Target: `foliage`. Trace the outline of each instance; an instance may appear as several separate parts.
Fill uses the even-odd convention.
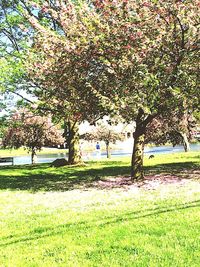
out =
[[[2,92],[9,91],[13,91],[15,84],[19,81],[22,76],[24,72],[24,68],[22,62],[19,61],[11,57],[7,57],[6,59],[5,57],[0,59],[0,70],[1,68],[0,76],[0,91]]]
[[[26,64],[30,77],[38,87],[34,92],[41,100],[41,104],[49,105],[62,114],[67,114],[67,118],[77,122],[85,119],[93,121],[104,114],[110,112],[120,113],[127,121],[136,120],[136,128],[134,150],[132,161],[132,176],[136,179],[142,178],[143,152],[146,127],[155,117],[162,115],[171,116],[171,111],[178,111],[185,100],[187,109],[192,111],[199,108],[200,92],[197,88],[199,80],[198,72],[199,48],[199,4],[197,0],[175,1],[133,0],[129,1],[123,0],[112,1],[108,0],[78,1],[19,1],[17,5],[18,11],[28,23],[26,27],[31,31],[34,41],[33,49]]]
[[[0,71],[0,94],[7,92],[18,93],[22,98],[24,94],[20,94],[20,90],[29,88],[30,84],[27,78],[25,67],[23,63],[23,60],[26,54],[27,49],[31,46],[31,31],[30,27],[26,29],[26,26],[28,26],[28,23],[25,19],[20,13],[18,9],[18,1],[12,1],[2,0],[0,3]]]
[[[145,138],[145,143],[153,143],[157,145],[163,145],[167,143],[172,143],[173,146],[180,144],[183,144],[184,140],[183,141],[183,137],[185,134],[189,142],[190,141],[191,141],[193,136],[192,135],[193,132],[196,127],[196,119],[188,112],[184,112],[183,114],[181,110],[180,109],[181,117],[175,115],[171,117],[166,118],[162,117],[155,118],[147,127]]]
[[[1,46],[0,52],[1,56],[6,55],[12,55],[16,57],[17,59],[17,54],[27,46],[27,42],[29,41],[30,32],[26,31],[26,27],[28,24],[21,14],[19,13],[18,6],[19,1],[2,0],[0,3],[0,48]]]
[[[26,69],[23,75],[26,82],[17,79],[16,73],[10,72],[12,77],[18,82],[10,82],[8,78],[5,85],[2,81],[2,86],[8,90],[12,86],[16,94],[16,88],[20,87],[35,95],[38,100],[37,104],[40,111],[44,114],[44,112],[51,112],[54,120],[58,121],[62,120],[66,125],[70,125],[69,129],[69,152],[70,154],[69,161],[76,162],[78,158],[79,139],[77,134],[78,124],[86,119],[92,122],[102,117],[108,110],[94,93],[83,86],[86,80],[82,80],[78,72],[76,76],[76,73],[71,65],[69,69],[65,61],[65,54],[60,58],[60,52],[64,52],[62,45],[64,43],[57,39],[60,44],[59,46],[50,43],[50,49],[45,62],[40,48],[36,48],[35,41],[36,39],[35,29],[36,23],[45,37],[45,28],[47,32],[51,32],[56,36],[64,36],[64,32],[61,24],[54,16],[55,14],[46,11],[48,6],[57,9],[56,5],[62,6],[62,3],[57,3],[46,1],[17,1],[1,2],[2,10],[1,18],[2,24],[2,28],[0,32],[5,38],[10,40],[11,45],[15,44],[13,50],[19,52],[23,51],[24,55],[23,62],[23,68],[27,62],[27,55],[26,50],[31,44],[38,50],[39,60],[39,64],[34,55],[31,63],[35,65],[32,70],[33,75],[27,76]],[[43,62],[44,69],[47,62],[52,55],[53,52],[56,60],[58,59],[56,68],[49,66],[49,76],[43,79],[40,69],[40,62]],[[20,35],[24,43],[21,47],[18,37]],[[28,100],[22,94],[19,95],[26,101]],[[67,78],[69,82],[67,85],[65,80]],[[10,71],[12,68],[3,69]],[[3,77],[6,77],[5,73],[2,73]],[[72,62],[76,63],[72,57]],[[52,38],[48,39],[51,43]],[[61,61],[63,57],[64,61]],[[64,68],[64,74],[62,70]]]
[[[30,77],[39,82],[45,89],[44,93],[47,97],[56,96],[56,102],[61,103],[60,110],[66,103],[65,98],[69,99],[70,103],[74,103],[69,109],[78,111],[74,113],[82,118],[86,106],[87,113],[96,113],[103,106],[103,112],[114,110],[119,113],[128,121],[136,120],[135,144],[132,163],[132,175],[136,179],[142,178],[142,169],[144,138],[146,127],[156,116],[163,115],[171,116],[171,111],[178,112],[185,100],[188,111],[198,109],[200,93],[197,89],[198,81],[198,69],[199,47],[198,41],[199,27],[198,15],[199,11],[198,1],[132,1],[119,0],[115,1],[105,0],[101,1],[95,0],[90,3],[79,1],[67,3],[57,3],[56,7],[46,1],[44,5],[37,3],[37,8],[45,14],[50,14],[60,27],[60,31],[55,31],[50,27],[44,26],[26,12],[23,13],[32,26],[38,32],[35,41],[33,52],[30,56],[28,66]],[[75,105],[77,98],[80,105]]]
[[[6,116],[1,116],[0,119],[0,139],[2,139],[3,135],[4,137],[5,132],[8,127],[8,122]]]
[[[26,110],[21,110],[21,111],[14,113],[11,118],[8,130],[6,132],[2,142],[3,142],[4,147],[21,148],[19,147],[24,146],[31,152],[32,160],[32,164],[37,150],[41,150],[42,146],[45,146],[59,144],[64,141],[61,134],[55,126],[51,122],[50,118],[46,117],[42,117],[35,115],[31,113]]]

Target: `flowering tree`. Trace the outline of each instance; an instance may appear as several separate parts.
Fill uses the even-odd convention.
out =
[[[116,131],[114,127],[110,125],[106,124],[100,124],[92,131],[88,132],[82,136],[85,140],[91,140],[100,141],[104,141],[106,145],[106,148],[107,158],[109,158],[111,157],[110,150],[110,143],[116,143],[116,141],[120,140],[120,141],[124,140],[125,136],[121,133],[118,131]]]
[[[90,75],[88,70],[84,71],[85,62],[80,63],[81,50],[77,50],[75,45],[78,35],[74,41],[73,30],[75,35],[80,29],[80,21],[75,22],[73,15],[73,8],[76,8],[75,3],[72,9],[70,8],[71,4],[69,4],[69,13],[64,4],[58,3],[58,8],[61,12],[61,21],[56,16],[55,11],[55,7],[45,1],[45,5],[41,6],[35,2],[35,6],[40,10],[43,15],[48,14],[59,27],[55,30],[51,30],[51,23],[48,27],[44,27],[34,16],[30,16],[28,12],[23,11],[25,16],[29,20],[34,29],[38,32],[31,53],[29,55],[29,60],[26,64],[30,79],[37,85],[37,89],[32,91],[39,100],[42,107],[53,111],[54,116],[62,118],[68,134],[69,154],[69,164],[78,164],[80,160],[78,127],[80,123],[86,120],[92,123],[102,117],[113,109],[113,105],[106,105],[111,102],[108,98],[104,96],[90,86],[89,79]],[[69,35],[69,41],[64,37],[72,24]],[[70,21],[68,26],[66,21],[68,21],[65,15],[69,15]],[[77,27],[75,32],[76,25]]]
[[[181,118],[173,115],[169,118],[165,118],[161,117],[155,118],[147,127],[145,138],[145,143],[149,143],[152,142],[158,145],[169,143],[172,143],[173,147],[179,144],[182,144],[184,148],[185,152],[189,151],[190,149],[189,141],[193,138],[192,134],[194,130],[196,127],[196,120],[189,112],[185,112],[181,114],[178,114],[182,117]]]
[[[60,144],[64,141],[61,134],[55,126],[54,127],[50,119],[50,118],[38,116],[24,110],[19,111],[12,115],[9,126],[7,130],[4,135],[2,142],[4,147],[18,148],[22,146],[25,146],[31,154],[32,165],[35,161],[36,152],[44,146]]]
[[[8,129],[8,124],[6,116],[1,116],[0,119],[0,141],[4,135],[4,132],[5,134],[7,127]]]
[[[125,1],[117,1],[114,3],[110,1],[95,1],[96,5],[100,6],[101,14],[108,23],[109,27],[108,35],[106,39],[107,42],[100,47],[104,46],[103,53],[96,45],[94,53],[99,54],[98,59],[107,63],[113,78],[109,79],[105,72],[97,77],[97,84],[105,80],[105,87],[109,89],[114,88],[120,99],[121,105],[119,109],[121,114],[128,120],[133,117],[136,122],[136,128],[134,138],[134,144],[132,160],[132,178],[139,179],[143,177],[142,167],[143,163],[143,155],[144,143],[147,126],[151,123],[153,119],[159,116],[171,116],[186,106],[188,110],[192,110],[198,106],[200,93],[197,89],[198,79],[198,64],[197,60],[199,53],[198,39],[199,29],[198,13],[199,3],[192,1]],[[191,94],[194,96],[192,100],[187,97]],[[107,79],[101,79],[106,75]]]
[[[57,26],[57,30],[50,24],[40,23],[35,17],[24,9],[23,14],[37,32],[34,42],[34,46],[27,65],[30,77],[41,86],[44,99],[54,98],[60,104],[60,110],[66,104],[73,117],[80,116],[85,119],[90,114],[97,114],[101,108],[103,112],[114,110],[128,121],[135,120],[136,126],[132,159],[132,168],[131,175],[133,179],[143,179],[143,154],[146,129],[153,119],[161,115],[170,115],[172,110],[177,113],[184,102],[188,110],[198,109],[200,93],[197,89],[198,82],[199,36],[199,10],[200,6],[198,0],[177,1],[173,0],[161,1],[149,0],[145,1],[139,0],[119,0],[115,1],[107,0],[94,0],[92,1],[58,1],[54,3],[49,1],[28,1],[31,7],[34,7],[47,17],[52,19]]]
[[[4,93],[8,91],[18,95],[27,103],[35,102],[32,97],[31,99],[26,98],[20,91],[22,89],[37,96],[37,107],[43,114],[51,112],[55,119],[63,120],[69,134],[69,157],[68,161],[73,164],[79,162],[80,160],[79,146],[78,125],[85,117],[87,110],[92,109],[87,98],[83,105],[77,105],[77,101],[81,96],[73,93],[73,99],[76,98],[76,101],[71,102],[71,95],[62,92],[63,88],[56,94],[48,93],[44,92],[44,86],[39,81],[28,76],[26,71],[24,68],[23,59],[26,61],[26,51],[32,42],[31,38],[34,36],[33,28],[24,15],[24,13],[27,13],[35,18],[35,20],[44,25],[51,27],[53,22],[55,32],[59,31],[60,29],[53,17],[45,13],[43,7],[37,11],[37,4],[32,1],[12,1],[2,0],[0,4],[0,20],[1,24],[0,29],[0,37],[2,37],[0,41],[1,47],[0,51],[1,55],[0,66],[1,70],[0,75],[0,92]],[[92,118],[92,113],[90,112],[91,115],[87,115],[87,120],[95,120],[99,114]]]

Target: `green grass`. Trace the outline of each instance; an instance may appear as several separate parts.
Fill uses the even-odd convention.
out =
[[[0,157],[7,157],[5,156],[9,157],[20,156],[28,155],[30,156],[30,155],[26,149],[24,148],[21,148],[17,149],[0,149]],[[42,148],[42,150],[37,152],[38,155],[45,154],[64,153],[66,153],[69,151],[66,149],[48,148]]]
[[[145,175],[159,175],[172,174],[185,179],[180,183],[161,184],[156,188],[149,190],[144,187],[131,186],[127,187],[101,188],[99,180],[129,175],[130,168],[129,163],[130,159],[120,159],[97,162],[89,162],[86,166],[53,168],[46,164],[41,164],[33,166],[10,166],[0,167],[0,266],[16,267],[31,266],[146,266],[200,266],[200,182],[198,176],[200,165],[200,153],[186,153],[157,156],[150,160],[145,158]]]

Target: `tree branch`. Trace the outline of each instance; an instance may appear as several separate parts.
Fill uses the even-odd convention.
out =
[[[7,31],[6,29],[7,35],[5,36],[7,36],[14,46],[17,51],[19,52],[19,48],[15,37],[13,33],[12,27],[9,22],[8,20],[7,13],[4,7],[3,6],[2,4],[2,8],[5,18],[5,19],[10,31]],[[8,35],[9,32],[9,37]]]

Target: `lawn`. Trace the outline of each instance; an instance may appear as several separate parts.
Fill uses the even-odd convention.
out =
[[[86,166],[53,168],[46,164],[40,164],[33,166],[10,166],[0,167],[0,266],[18,267],[29,266],[118,266],[185,266],[200,266],[200,153],[193,152],[156,156],[152,159],[145,158],[145,171],[146,177],[145,181],[132,184],[129,178],[129,158],[94,162],[88,162]]]
[[[20,149],[0,149],[0,157],[9,157],[20,156],[24,156],[29,155],[30,157],[30,153],[28,153],[27,149],[23,148],[18,148]],[[62,153],[67,153],[68,151],[68,149],[64,149],[50,148],[44,148],[46,147],[42,148],[42,150],[37,152],[37,155],[47,154]]]

